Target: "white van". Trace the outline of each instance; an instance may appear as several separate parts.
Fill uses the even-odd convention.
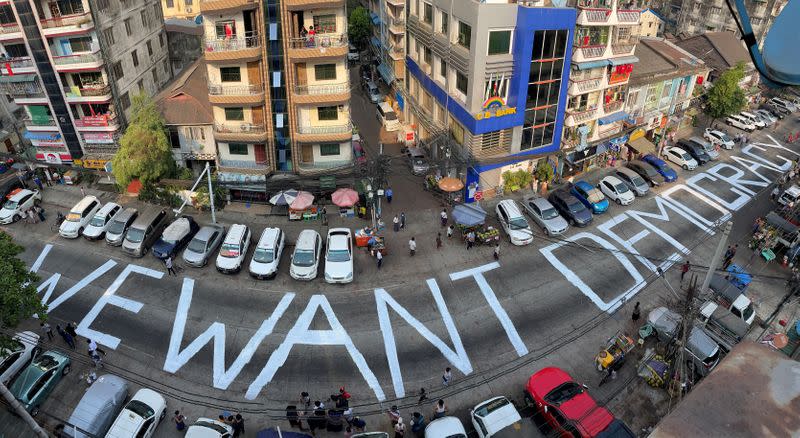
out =
[[[796,204],[798,199],[800,196],[800,189],[797,185],[793,185],[788,188],[782,193],[777,202],[782,205],[787,206],[790,202]]]
[[[755,125],[757,129],[762,129],[766,127],[766,123],[759,117],[752,113],[743,111],[738,114],[748,120],[751,124]]]
[[[392,108],[387,102],[382,102],[377,105],[377,110],[376,115],[377,119],[381,122],[384,128],[388,131],[396,131],[400,129],[400,124],[396,114]]]
[[[278,228],[268,227],[263,231],[255,249],[250,263],[249,272],[251,276],[260,279],[273,278],[276,274],[281,257],[285,242],[285,237],[283,232]]]
[[[753,132],[756,128],[756,126],[742,116],[735,114],[726,117],[726,123],[731,126],[741,129],[748,132]]]
[[[245,258],[251,238],[250,228],[242,224],[233,224],[230,228],[221,246],[216,262],[216,267],[219,272],[228,274],[239,272]]]
[[[76,238],[80,236],[84,229],[89,223],[94,216],[101,207],[99,200],[94,196],[89,195],[85,197],[72,208],[60,226],[59,233],[62,237],[69,238]]]
[[[122,210],[122,206],[116,203],[110,202],[102,207],[94,216],[91,220],[89,224],[82,233],[85,238],[89,240],[97,240],[103,238],[107,229],[111,222]]]

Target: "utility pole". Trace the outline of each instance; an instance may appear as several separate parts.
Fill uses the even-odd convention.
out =
[[[696,279],[693,277],[687,292],[686,301],[682,318],[682,334],[681,341],[679,345],[679,361],[678,365],[680,381],[677,390],[677,398],[679,403],[682,396],[683,388],[682,384],[684,380],[688,380],[688,376],[691,370],[684,362],[685,354],[684,354],[690,333],[693,328],[694,314],[692,305],[696,290]]]
[[[40,438],[48,438],[48,435],[41,427],[22,406],[4,384],[0,383],[0,393],[3,397],[11,406],[14,410],[15,413],[23,419],[34,433]]]
[[[700,289],[700,294],[705,293],[708,288],[714,273],[718,266],[725,251],[725,245],[727,244],[728,238],[732,228],[732,221],[726,222],[722,237],[719,242],[711,262],[707,273]]]

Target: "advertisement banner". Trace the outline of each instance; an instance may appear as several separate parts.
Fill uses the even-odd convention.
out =
[[[112,133],[83,133],[83,138],[85,143],[90,144],[114,144],[114,139]]]

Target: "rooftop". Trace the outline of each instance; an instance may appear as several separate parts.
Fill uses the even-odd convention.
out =
[[[754,68],[747,51],[741,40],[733,34],[729,32],[706,32],[706,33],[682,39],[676,42],[678,46],[691,53],[704,61],[712,69],[722,72],[734,67],[740,62],[745,62],[748,69]]]
[[[709,67],[701,60],[667,40],[660,38],[641,38],[635,49],[635,56],[640,59],[632,71],[629,85],[639,85],[708,71]]]
[[[206,67],[204,60],[200,58],[188,67],[159,93],[154,99],[164,118],[167,125],[188,125],[211,124],[214,120],[211,105],[208,98],[208,87]]]

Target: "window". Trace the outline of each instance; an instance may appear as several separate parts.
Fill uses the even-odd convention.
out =
[[[231,20],[232,21],[217,21],[215,27],[216,37],[217,39],[236,38],[236,27],[235,22]]]
[[[428,65],[432,65],[433,63],[432,55],[432,51],[429,47],[423,46],[423,58],[424,62]]]
[[[28,53],[25,44],[5,44],[4,47],[6,52],[11,58],[26,57],[28,56]]]
[[[104,30],[102,34],[104,39],[105,39],[106,43],[109,47],[113,46],[115,43],[114,35],[113,31],[113,27],[109,27],[109,28]]]
[[[76,38],[69,39],[70,46],[73,53],[84,52],[88,52],[92,50],[92,41],[91,37],[80,37]]]
[[[423,21],[428,24],[431,25],[433,24],[433,8],[432,4],[425,2],[427,3],[424,3],[423,17]]]
[[[143,28],[149,28],[148,10],[141,10],[140,13]]]
[[[456,89],[463,93],[466,96],[468,92],[468,81],[467,76],[460,72],[456,70]]]
[[[447,77],[447,66],[446,61],[443,57],[440,61],[440,75],[445,78]]]
[[[248,155],[248,148],[247,144],[235,143],[230,143],[228,144],[229,154],[232,155]]]
[[[151,70],[152,74],[153,82],[155,85],[157,89],[159,81],[158,78],[157,67],[155,67]]]
[[[317,34],[326,33],[336,33],[336,14],[327,14],[325,15],[315,15],[313,18],[313,25],[315,30]]]
[[[244,121],[244,111],[242,107],[235,108],[224,108],[225,116],[226,120],[235,121]]]
[[[340,144],[336,143],[324,143],[319,145],[320,155],[323,156],[338,156],[340,153]]]
[[[131,53],[133,63],[134,67],[137,67],[139,64],[138,55],[136,50],[133,50]]]
[[[124,77],[124,71],[122,67],[121,61],[117,61],[117,62],[113,64],[112,69],[115,79],[120,79]]]
[[[462,145],[464,144],[465,136],[465,132],[464,128],[461,124],[457,122],[455,118],[451,114],[450,119],[450,134],[452,138],[457,144]]]
[[[542,147],[553,143],[555,132],[555,122],[559,106],[559,98],[568,30],[542,30],[534,32],[534,37],[523,127],[521,149],[524,150]],[[571,101],[570,108],[580,109],[586,106],[587,102],[581,94]],[[498,87],[502,89],[504,85],[499,83]]]
[[[169,8],[174,8],[174,0],[166,0],[166,7]]]
[[[163,32],[158,35],[159,42],[159,46],[162,47],[164,46]]]
[[[459,21],[458,36],[457,43],[465,48],[470,49],[471,45],[471,26],[463,22]]]
[[[132,34],[132,32],[131,19],[125,19],[124,21],[124,25],[126,30],[126,34],[129,36],[133,35]]]
[[[495,31],[489,31],[488,55],[493,55],[506,54],[510,53],[511,47],[512,30],[497,30]]]
[[[139,89],[140,92],[144,92],[144,84],[143,79],[140,79],[137,83],[137,85]]]
[[[185,4],[188,6],[192,6],[193,4],[192,0],[185,0]]]
[[[148,56],[153,56],[152,42],[147,40],[146,45],[148,53]]]
[[[240,67],[220,67],[220,77],[222,82],[240,82],[241,78]]]
[[[318,120],[323,121],[333,121],[338,120],[338,108],[335,106],[329,106],[325,107],[317,107],[318,116]]]
[[[448,35],[449,29],[449,16],[446,12],[441,12],[441,25],[440,29],[442,34],[447,35]]]
[[[130,105],[130,100],[128,92],[125,92],[120,98],[120,103],[122,107],[123,110],[127,109]]]
[[[316,80],[336,80],[336,64],[319,64],[314,66],[315,76]]]

